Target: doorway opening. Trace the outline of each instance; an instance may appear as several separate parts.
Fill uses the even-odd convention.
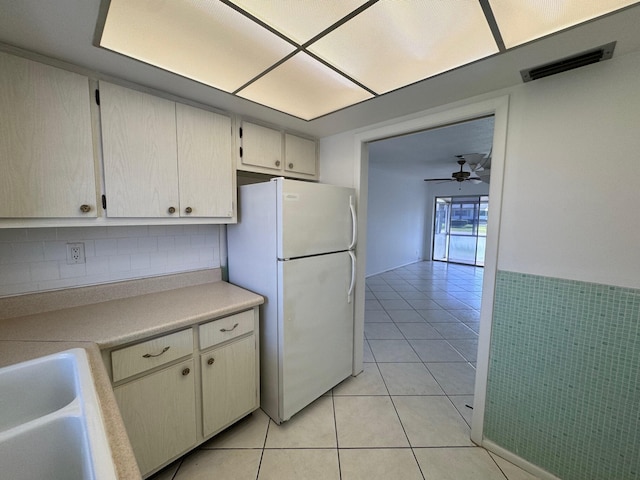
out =
[[[436,197],[434,207],[434,219],[432,245],[432,260],[437,261],[477,266],[484,266],[484,262],[486,247],[487,225],[489,202],[489,196],[452,196],[447,197]]]
[[[500,227],[502,200],[502,188],[506,143],[509,99],[507,95],[462,105],[441,108],[399,120],[392,124],[383,124],[355,134],[353,138],[356,155],[355,169],[358,173],[355,178],[355,185],[358,191],[358,228],[360,235],[356,250],[359,260],[356,276],[356,296],[354,334],[354,374],[361,373],[363,364],[363,349],[365,309],[365,282],[367,267],[367,245],[370,240],[367,229],[369,219],[367,200],[370,186],[369,181],[370,160],[369,155],[372,142],[478,118],[489,115],[494,115],[495,121],[492,150],[492,162],[491,183],[489,187],[492,204],[492,214],[487,226],[486,249],[481,298],[480,320],[473,415],[471,434],[471,439],[479,445],[483,445],[483,430],[486,386],[489,358],[489,350],[495,279],[497,270],[498,234]],[[445,195],[453,193],[438,191],[437,195]],[[430,218],[427,226],[430,230],[433,223]],[[439,262],[432,262],[436,265],[448,266]],[[476,193],[487,195],[486,191]]]

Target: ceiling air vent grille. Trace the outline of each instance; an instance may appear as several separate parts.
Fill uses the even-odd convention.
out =
[[[595,63],[601,61],[610,59],[612,57],[616,42],[613,42],[585,52],[550,63],[520,71],[523,81],[527,82],[552,75]]]

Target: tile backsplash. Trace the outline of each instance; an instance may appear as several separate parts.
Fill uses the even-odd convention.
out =
[[[486,437],[502,447],[566,480],[601,479],[640,479],[640,290],[511,272],[499,271],[496,282],[484,432]]]
[[[220,227],[216,225],[176,225],[172,226],[139,226],[9,229],[0,229],[0,297],[35,292],[90,285],[220,267]],[[84,243],[86,263],[67,265],[67,243]]]

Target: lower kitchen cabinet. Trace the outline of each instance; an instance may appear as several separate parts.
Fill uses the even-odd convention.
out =
[[[201,355],[203,430],[204,436],[208,436],[214,433],[257,408],[258,396],[256,377],[256,336],[252,334],[249,336]]]
[[[143,475],[155,469],[167,461],[188,450],[195,444],[197,439],[196,424],[195,380],[194,361],[191,359],[114,388],[114,393],[131,443],[140,469]]]
[[[103,357],[110,373],[117,402],[142,475],[147,477],[259,407],[259,378],[258,307],[155,337],[144,339],[134,344],[103,352]]]

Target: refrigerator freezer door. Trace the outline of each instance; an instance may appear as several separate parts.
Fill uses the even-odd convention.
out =
[[[352,374],[353,324],[353,304],[348,302],[352,263],[348,251],[331,254],[278,262],[283,294],[279,296],[279,304],[283,326],[280,330],[280,419],[286,420]]]
[[[276,182],[278,186],[278,223],[280,227],[278,233],[278,258],[285,259],[347,250],[353,247],[355,236],[355,190],[350,188],[284,179],[278,178]]]

